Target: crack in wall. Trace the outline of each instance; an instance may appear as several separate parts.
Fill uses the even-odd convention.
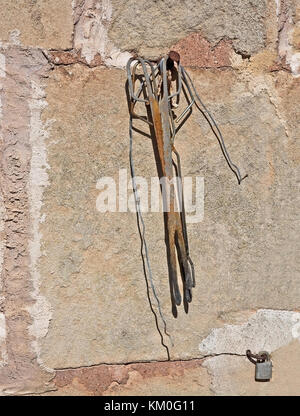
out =
[[[44,50],[42,51],[52,68],[55,66],[68,66],[76,64],[81,64],[89,68],[92,68],[100,66],[104,66],[104,63],[102,59],[100,54],[96,54],[91,61],[88,62],[86,58],[82,55],[82,51],[77,49],[70,49],[66,50]]]
[[[36,389],[42,392],[51,390],[51,386],[45,390],[41,385],[49,382],[49,375],[32,386],[30,377],[36,378],[34,382],[40,378],[39,367],[34,362],[43,367],[39,354],[39,341],[47,332],[51,316],[51,307],[39,293],[39,277],[37,266],[40,250],[39,221],[43,187],[47,185],[47,164],[44,141],[47,136],[47,126],[43,126],[40,120],[41,113],[45,105],[45,97],[40,81],[45,75],[42,70],[50,63],[54,66],[80,64],[90,67],[105,65],[123,66],[124,57],[114,56],[114,50],[107,37],[108,25],[111,18],[110,3],[104,1],[101,7],[97,7],[94,2],[74,1],[74,31],[73,48],[66,50],[43,50],[48,63],[42,60],[40,49],[24,49],[19,45],[17,29],[11,33],[11,42],[17,47],[7,46],[4,54],[0,54],[0,78],[8,78],[3,81],[5,90],[0,88],[0,117],[4,133],[2,144],[2,172],[1,184],[5,208],[3,226],[4,235],[3,250],[3,274],[2,274],[4,298],[0,300],[0,314],[4,310],[7,316],[7,326],[4,322],[4,315],[0,315],[0,342],[6,338],[7,349],[1,351],[7,367],[0,379],[1,384],[13,381],[10,387],[4,388],[4,393],[11,394],[16,390],[20,394]],[[266,91],[278,117],[284,126],[287,138],[289,136],[286,122],[282,117],[278,108],[279,98],[274,91],[274,85],[264,78],[256,78],[251,81],[250,89],[253,94],[258,94],[262,89]],[[280,34],[280,55],[289,57],[289,39],[292,21],[289,12],[281,13],[281,3],[277,2],[278,10],[282,15]],[[124,366],[143,363],[164,363],[168,360],[142,360],[129,363],[101,363],[88,366],[55,368],[56,372],[110,365]],[[222,350],[221,352],[209,353],[196,358],[181,360],[170,360],[171,363],[200,361],[221,356],[242,357],[246,354]],[[14,345],[16,332],[25,346],[24,352]],[[296,76],[298,68],[292,58],[287,58]],[[97,33],[102,33],[101,44],[94,43]],[[20,377],[17,384],[12,380],[17,372]],[[230,66],[220,65],[218,69],[235,69]],[[8,70],[5,64],[5,53],[8,57]],[[18,90],[12,85],[17,79]],[[111,381],[120,384],[116,378]],[[203,69],[212,69],[209,65]],[[10,280],[11,274],[15,277]],[[25,385],[20,384],[25,380]],[[31,70],[35,71],[33,76]]]
[[[163,363],[181,363],[197,361],[203,361],[210,358],[214,357],[225,356],[231,356],[246,357],[246,354],[233,353],[229,352],[223,352],[219,353],[214,353],[205,355],[201,355],[197,357],[182,359],[158,360],[152,359],[154,360],[137,360],[130,362],[112,362],[110,363],[104,362],[88,365],[69,367],[55,367],[54,370],[57,371],[78,370],[104,366],[128,366],[136,364],[140,364]]]
[[[274,310],[266,309],[259,309],[249,317],[246,322],[235,325],[226,324],[221,328],[215,328],[211,332],[199,345],[200,352],[203,351],[205,360],[202,364],[207,370],[211,377],[211,384],[210,388],[213,394],[228,394],[228,391],[235,389],[230,379],[234,378],[233,374],[238,374],[241,370],[242,365],[247,366],[246,350],[249,349],[256,354],[260,351],[268,351],[271,355],[271,360],[273,353],[281,348],[290,344],[297,338],[298,332],[294,330],[296,326],[300,321],[300,313],[293,311]],[[249,365],[249,374],[254,374],[254,367],[251,363],[252,369]],[[234,357],[245,357],[244,361],[234,359]],[[226,377],[228,381],[221,381]],[[223,357],[222,361],[219,357]]]
[[[150,384],[154,380],[160,380],[161,383],[179,383],[182,377],[186,377],[194,383],[196,377],[200,379],[202,375],[207,373],[206,369],[202,368],[202,360],[196,360],[182,361],[178,360],[174,361],[140,362],[124,365],[98,365],[100,366],[57,371],[55,381],[58,391],[62,388],[74,388],[87,394],[98,395],[109,395],[118,394],[120,387],[122,395],[122,389],[126,388],[130,389],[136,385],[141,385],[143,389],[150,380]]]

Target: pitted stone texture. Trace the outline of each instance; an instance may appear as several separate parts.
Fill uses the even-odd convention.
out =
[[[180,54],[180,61],[183,66],[202,68],[212,68],[231,67],[231,56],[234,52],[231,42],[222,40],[216,45],[212,47],[209,42],[198,33],[194,33],[181,40],[170,48]]]
[[[58,371],[55,378],[55,383],[57,390],[49,395],[93,395],[120,396],[135,395],[156,396],[207,395],[211,395],[210,386],[210,378],[206,370],[201,365],[201,360],[192,360],[194,361],[140,363],[136,364],[112,366],[102,365],[90,368]]]
[[[300,9],[298,0],[279,0],[277,9],[278,23],[278,51],[279,57],[289,65],[292,72],[295,77],[300,77],[300,45],[299,41],[300,25]]]
[[[224,326],[223,316],[231,311],[265,309],[299,309],[298,248],[296,181],[299,158],[296,154],[296,138],[299,133],[299,118],[297,102],[299,83],[288,73],[257,75],[230,71],[191,71],[197,88],[221,128],[232,159],[249,177],[239,186],[225,162],[216,139],[202,115],[196,111],[179,132],[176,146],[181,155],[183,176],[203,176],[205,180],[205,210],[203,222],[188,225],[190,249],[196,272],[196,286],[188,316],[180,306],[177,319],[172,316],[169,295],[167,264],[165,251],[162,213],[144,213],[147,240],[154,280],[174,346],[166,338],[173,360],[200,357],[199,343],[215,328]],[[75,66],[54,69],[47,88],[48,108],[44,118],[55,119],[48,142],[49,185],[45,193],[43,211],[46,220],[41,226],[43,256],[40,263],[40,273],[43,277],[42,292],[54,309],[49,331],[41,343],[41,354],[44,363],[53,369],[105,363],[117,363],[166,358],[147,300],[135,213],[102,213],[96,211],[97,180],[104,175],[118,179],[119,168],[127,168],[129,181],[128,140],[128,115],[124,87],[126,77],[123,71]],[[149,178],[157,174],[150,140],[134,133],[134,157],[137,174]],[[287,102],[292,113],[284,109]],[[139,121],[136,126],[145,128]]]
[[[142,55],[157,56],[173,44],[187,35],[194,32],[201,31],[208,41],[214,45],[222,39],[228,39],[233,41],[234,48],[239,52],[245,54],[253,54],[264,46],[266,33],[264,19],[266,12],[266,0],[248,0],[244,1],[238,0],[227,0],[223,1],[217,0],[210,1],[190,0],[156,0],[151,2],[144,0],[139,1],[129,0],[124,8],[124,2],[119,0],[111,0],[113,14],[112,21],[108,34],[109,38],[122,50],[133,50]]]
[[[42,248],[44,255],[40,271],[43,278],[43,291],[53,308],[53,317],[50,331],[43,341],[42,352],[44,362],[52,368],[74,367],[102,362],[128,362],[155,357],[166,359],[166,353],[162,347],[148,303],[140,256],[140,243],[134,213],[99,213],[96,208],[96,202],[99,192],[96,188],[97,180],[103,176],[111,176],[117,179],[119,168],[128,168],[128,113],[124,89],[124,73],[116,70],[86,70],[80,65],[65,69],[61,68],[54,70],[47,93],[48,103],[47,117],[55,120],[48,146],[49,178],[50,185],[45,193],[44,207],[45,221],[42,226],[43,241]],[[164,289],[168,291],[166,279]],[[107,117],[108,108],[111,116]]]
[[[101,60],[108,66],[124,67],[131,56],[128,52],[122,53],[110,40],[108,36],[108,29],[112,20],[112,5],[110,0],[74,0],[72,3],[74,11],[74,48],[75,48],[81,51],[82,58],[84,58],[88,65],[93,66],[93,62],[97,61],[101,56]]]
[[[15,1],[0,0],[0,41],[7,41],[12,40],[19,41],[25,46],[49,48],[60,49],[64,49],[72,47],[73,22],[71,0],[13,0]]]
[[[6,360],[6,329],[5,316],[3,312],[4,304],[3,279],[2,278],[2,269],[4,257],[6,239],[4,229],[5,231],[5,208],[2,193],[1,191],[0,198],[0,366],[4,364]],[[2,97],[0,97],[0,127],[2,124],[2,109],[3,111],[2,102]],[[3,70],[5,67],[5,56],[1,53],[0,58]],[[3,88],[3,75],[5,74],[5,70],[2,74],[0,69],[0,88]]]
[[[34,276],[30,246],[35,234],[35,228],[34,221],[38,227],[39,218],[34,216],[35,210],[32,210],[30,194],[37,189],[33,186],[43,179],[40,170],[37,175],[39,179],[34,182],[31,168],[38,154],[38,161],[43,160],[42,154],[32,145],[35,140],[42,142],[41,136],[42,132],[38,127],[39,105],[41,104],[42,80],[47,76],[49,68],[48,63],[42,52],[36,49],[26,49],[15,45],[1,49],[1,67],[2,71],[0,95],[1,103],[1,129],[0,146],[1,150],[0,171],[1,199],[4,205],[4,223],[1,229],[1,236],[4,240],[2,255],[1,292],[1,310],[5,315],[5,327],[3,316],[1,316],[1,332],[6,331],[5,348],[5,364],[0,373],[0,394],[25,394],[29,392],[39,392],[47,390],[50,386],[53,375],[39,365],[37,353],[33,344],[40,333],[38,324],[34,333],[29,331],[36,322],[31,312],[34,307],[40,323],[42,320],[41,309],[36,306],[38,283],[34,281]],[[33,203],[39,205],[38,197]]]

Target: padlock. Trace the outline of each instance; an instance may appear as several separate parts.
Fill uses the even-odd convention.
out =
[[[258,381],[268,381],[271,379],[272,375],[272,363],[270,359],[270,356],[268,352],[262,351],[263,352],[259,352],[258,357],[260,357],[256,363],[255,366],[255,380]]]

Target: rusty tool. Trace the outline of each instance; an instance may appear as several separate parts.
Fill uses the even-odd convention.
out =
[[[175,184],[171,182],[174,176],[172,153],[173,147],[169,117],[170,101],[172,97],[168,92],[167,73],[166,64],[167,60],[163,58],[160,62],[160,71],[162,75],[162,93],[159,100],[150,94],[149,99],[151,109],[157,147],[158,149],[161,172],[164,178],[168,179],[170,184],[170,191],[167,195],[164,188],[165,195],[163,195],[164,209],[166,213],[166,241],[169,260],[169,268],[170,280],[176,305],[180,305],[181,299],[178,283],[176,259],[176,248],[177,250],[177,257],[179,262],[182,267],[182,275],[184,287],[184,295],[187,302],[191,302],[191,290],[194,285],[188,259],[184,237],[188,234],[182,230],[185,226],[179,213],[175,206]]]
[[[224,156],[229,166],[236,176],[239,183],[248,175],[241,177],[238,167],[232,163],[225,146],[222,135],[215,121],[201,100],[189,75],[180,63],[180,55],[172,50],[168,55],[155,62],[139,57],[129,59],[127,66],[127,72],[129,99],[130,125],[130,148],[131,170],[133,182],[133,186],[138,215],[144,227],[144,223],[142,219],[136,187],[132,156],[132,141],[133,119],[140,119],[149,125],[157,156],[157,167],[162,186],[162,193],[163,207],[165,214],[165,239],[167,251],[171,297],[176,305],[180,305],[182,299],[179,288],[177,271],[176,252],[183,284],[183,299],[186,304],[192,301],[192,289],[195,285],[194,265],[190,257],[186,225],[182,187],[181,163],[179,154],[176,149],[174,143],[176,133],[186,121],[190,115],[194,104],[202,113],[209,123],[220,144]],[[178,104],[172,103],[175,97],[179,103],[180,94],[183,89],[187,102],[187,106],[178,117],[174,117],[173,110]],[[157,301],[161,316],[165,324],[161,311],[159,301],[155,291],[145,239],[143,233],[143,243],[145,248],[149,275],[153,292]],[[136,113],[135,106],[138,102],[145,103],[147,115],[143,116]],[[176,91],[172,91],[172,83],[175,79],[176,83]],[[172,154],[175,154],[176,162],[172,159]],[[136,88],[137,79],[140,85]]]

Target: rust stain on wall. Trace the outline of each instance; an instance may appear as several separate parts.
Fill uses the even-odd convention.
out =
[[[102,59],[100,54],[96,54],[92,60],[91,62],[87,62],[86,58],[82,55],[81,51],[73,49],[69,51],[57,50],[59,51],[50,51],[49,54],[49,61],[55,65],[70,65],[74,64],[79,63],[86,65],[92,68],[97,66],[104,65],[104,63]]]
[[[230,55],[234,52],[231,41],[227,40],[222,40],[215,45],[211,45],[209,41],[204,38],[200,33],[194,33],[184,38],[170,48],[177,51],[181,57],[181,62],[183,66],[203,68],[210,68],[231,67]]]
[[[205,370],[201,367],[203,360],[197,359],[189,361],[161,362],[137,363],[126,365],[102,365],[75,369],[57,370],[54,382],[58,391],[72,391],[73,393],[89,395],[111,395],[120,393],[120,388],[123,395],[127,388],[129,393],[133,385],[136,390],[139,384],[146,384],[155,381],[163,384],[176,384],[177,386],[182,383],[183,377],[188,377],[196,372],[205,380]],[[164,394],[163,389],[160,393]],[[194,383],[196,381],[194,376]]]

